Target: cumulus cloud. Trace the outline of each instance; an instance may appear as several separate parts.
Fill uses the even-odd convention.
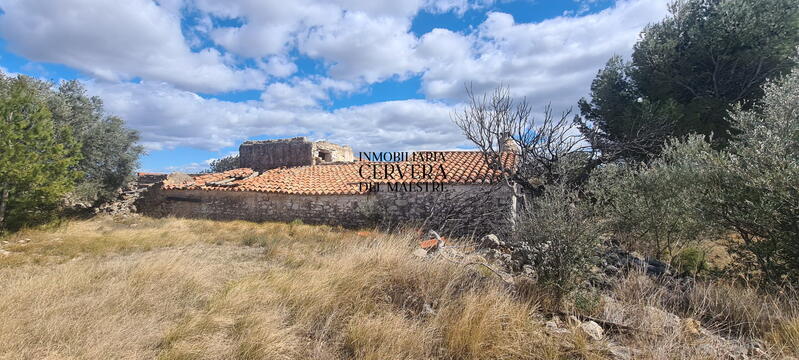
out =
[[[614,54],[629,55],[639,33],[646,24],[661,19],[666,13],[666,2],[659,0],[639,0],[635,1],[621,1],[614,7],[601,12],[580,17],[559,17],[536,23],[516,23],[510,14],[495,12],[489,13],[486,20],[471,34],[458,34],[445,30],[437,29],[423,36],[418,50],[419,55],[427,58],[427,68],[423,76],[423,91],[430,98],[464,99],[464,84],[471,83],[477,92],[483,92],[503,84],[509,86],[516,96],[526,96],[532,104],[541,106],[551,102],[556,109],[572,106],[582,96],[587,94],[588,87],[596,72]]]
[[[287,82],[278,82],[270,84],[265,91],[261,94],[262,105],[267,108],[286,109],[292,109],[317,108],[324,104],[330,104],[330,94],[344,94],[352,92],[357,89],[353,83],[343,81],[339,81],[321,77],[313,77],[311,78],[294,78]]]
[[[0,34],[10,50],[31,60],[65,64],[95,78],[88,83],[91,93],[103,97],[108,111],[121,116],[142,133],[143,144],[152,151],[183,146],[216,150],[255,136],[288,136],[305,135],[353,145],[358,150],[452,149],[467,144],[449,117],[464,99],[464,84],[472,84],[477,93],[507,84],[516,96],[525,96],[538,109],[551,102],[556,111],[574,105],[579,97],[586,95],[593,76],[612,54],[628,55],[642,27],[665,16],[665,0],[620,0],[615,6],[598,13],[581,15],[577,12],[535,23],[519,23],[510,14],[489,11],[481,24],[460,32],[438,28],[417,37],[410,28],[418,11],[458,13],[490,6],[493,0],[305,0],[283,1],[245,0],[138,0],[116,1],[94,0],[0,0]],[[424,99],[382,102],[328,111],[333,99],[364,91],[375,82],[403,79],[420,75]],[[225,101],[197,95],[248,89],[262,90],[258,99],[244,102]],[[325,65],[320,74],[303,72],[294,62],[299,55],[315,58]],[[581,0],[575,6],[592,6],[592,0]]]
[[[231,102],[205,98],[163,83],[120,83],[116,84],[89,82],[89,93],[103,97],[107,112],[124,117],[129,125],[141,132],[143,145],[150,150],[161,150],[184,146],[216,151],[224,147],[233,146],[254,135],[281,136],[294,136],[301,134],[352,145],[356,150],[408,150],[421,148],[442,149],[466,145],[449,118],[452,108],[442,103],[420,100],[383,102],[328,111],[312,106],[292,106],[298,104],[281,104],[282,106],[267,107],[267,102]],[[309,84],[296,84],[301,88]]]
[[[332,64],[330,73],[333,77],[351,80],[362,79],[369,83],[376,82],[395,75],[403,76],[421,69],[421,64],[413,52],[418,39],[409,31],[410,20],[387,17],[373,17],[361,12],[347,12],[338,22],[312,29],[307,37],[300,41],[300,50],[312,57],[321,58]]]
[[[217,49],[207,48],[198,52],[192,52],[184,40],[181,30],[179,17],[149,0],[106,1],[102,0],[70,0],[48,1],[2,0],[0,4],[4,12],[0,19],[0,34],[7,42],[11,50],[35,61],[60,63],[85,72],[96,78],[109,81],[121,81],[137,77],[168,82],[193,91],[212,92],[262,88],[265,78],[261,72],[253,69],[237,69],[226,66],[222,55]]]

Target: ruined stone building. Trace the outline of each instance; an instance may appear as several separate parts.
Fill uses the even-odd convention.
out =
[[[192,176],[180,183],[158,183],[136,204],[140,212],[153,216],[170,216],[224,220],[241,219],[255,221],[290,221],[299,219],[306,223],[321,223],[351,227],[368,226],[377,217],[398,222],[427,220],[444,205],[453,205],[449,209],[475,209],[458,211],[471,213],[490,210],[494,213],[508,213],[513,203],[510,191],[496,184],[497,174],[488,167],[481,153],[473,151],[457,151],[437,152],[432,156],[416,156],[420,153],[411,153],[405,161],[384,162],[355,159],[351,148],[322,141],[312,142],[300,137],[288,139],[244,142],[239,149],[241,168],[220,173]],[[510,153],[504,161],[515,161]],[[467,214],[453,214],[463,220]]]
[[[353,150],[348,146],[342,146],[324,141],[311,142],[302,136],[289,139],[258,141],[247,141],[240,146],[239,153],[240,167],[249,168],[260,172],[281,167],[291,167],[335,163],[354,162]]]

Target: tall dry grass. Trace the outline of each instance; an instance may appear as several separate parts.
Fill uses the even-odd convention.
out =
[[[70,223],[55,229],[27,230],[1,240],[12,254],[0,258],[0,358],[34,358],[287,359],[505,359],[610,358],[610,348],[622,344],[639,347],[636,358],[709,358],[692,340],[676,335],[654,340],[643,335],[614,337],[598,342],[590,341],[573,326],[556,335],[545,330],[544,322],[550,318],[540,305],[547,294],[530,285],[521,291],[511,289],[491,273],[435,259],[421,259],[411,255],[417,240],[412,233],[355,232],[331,227],[296,224],[232,222],[134,217],[121,221],[105,218]],[[644,294],[661,289],[643,280],[636,284],[632,278],[611,293],[628,310],[645,303],[663,309],[672,305]],[[762,334],[774,343],[795,344],[797,323],[787,322]],[[620,322],[645,320],[635,311],[617,316]]]
[[[290,224],[136,218],[120,221],[106,218],[70,223],[55,229],[26,230],[4,239],[11,254],[0,258],[0,335],[0,358],[94,358],[231,359],[334,359],[347,358],[382,359],[458,358],[463,359],[516,358],[544,359],[575,354],[598,354],[602,351],[545,336],[535,305],[514,297],[501,282],[477,271],[446,262],[421,260],[410,254],[416,241],[414,235],[348,231],[331,227]]]

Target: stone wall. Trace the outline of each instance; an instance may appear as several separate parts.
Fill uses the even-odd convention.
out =
[[[313,148],[312,152],[314,156],[314,160],[316,164],[332,162],[350,162],[354,161],[354,157],[352,149],[350,146],[346,146],[339,145],[325,141],[318,141],[313,143]],[[324,156],[324,154],[329,154],[329,156]]]
[[[326,163],[347,162],[354,161],[352,147],[339,145],[325,141],[312,142],[303,137],[294,137],[296,138],[259,141],[248,141],[239,146],[239,166],[252,169],[259,172],[280,167],[286,167],[303,166]]]
[[[374,225],[376,221],[389,222],[393,224],[425,221],[437,204],[453,201],[471,202],[465,205],[493,209],[504,214],[510,211],[511,199],[509,191],[500,187],[491,187],[490,197],[484,198],[478,205],[463,196],[473,193],[481,193],[489,190],[490,185],[445,185],[445,192],[379,192],[366,195],[295,195],[252,192],[190,190],[165,190],[155,186],[137,202],[136,207],[143,214],[156,217],[170,216],[219,220],[284,221],[301,220],[305,223],[339,225],[347,227],[361,227]]]
[[[303,137],[295,137],[297,138],[275,140],[257,141],[247,141],[240,145],[239,152],[239,166],[252,169],[259,172],[270,169],[286,166],[286,167],[311,165],[313,162],[312,152],[314,144]]]

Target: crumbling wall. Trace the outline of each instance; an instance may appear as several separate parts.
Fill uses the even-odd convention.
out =
[[[305,166],[317,164],[355,161],[351,147],[334,144],[326,141],[311,142],[304,137],[294,137],[296,138],[259,141],[246,141],[239,147],[239,165],[260,172],[271,169],[283,167]]]
[[[309,141],[304,137],[295,137],[297,138],[275,140],[257,141],[248,141],[243,143],[239,149],[239,161],[241,167],[250,168],[259,172],[280,167],[286,167],[312,165],[313,161],[312,155],[313,143]]]
[[[136,207],[143,214],[156,217],[172,216],[221,220],[278,221],[290,221],[298,219],[306,223],[337,225],[348,227],[358,227],[373,226],[377,220],[382,223],[401,224],[429,221],[433,212],[448,201],[468,201],[470,206],[478,206],[483,210],[491,210],[497,213],[510,213],[511,194],[502,188],[491,192],[490,197],[484,197],[481,203],[475,205],[473,200],[463,196],[465,194],[485,192],[490,185],[447,185],[445,192],[379,192],[366,195],[306,195],[227,191],[187,190],[165,190],[158,187],[148,192],[137,202]],[[456,218],[459,214],[447,214]]]
[[[312,151],[314,158],[316,164],[331,162],[335,163],[338,162],[353,162],[354,160],[353,149],[349,146],[345,146],[339,145],[325,141],[318,141],[313,143],[313,149]],[[329,156],[323,156],[323,154],[329,154]]]

